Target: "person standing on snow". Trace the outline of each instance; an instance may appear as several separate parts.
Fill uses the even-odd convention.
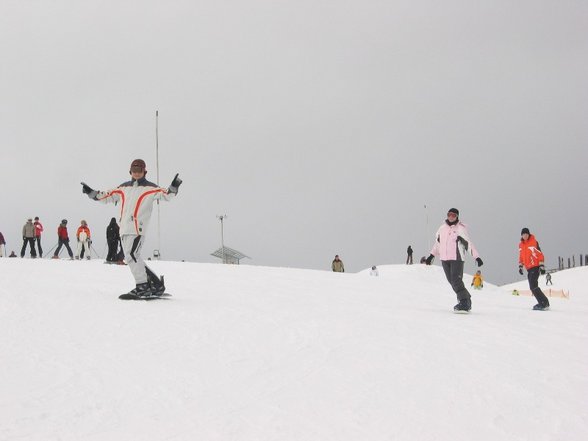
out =
[[[77,249],[76,260],[83,259],[85,253],[88,261],[91,258],[90,253],[91,237],[91,233],[86,221],[82,219],[80,227],[79,226],[76,233],[77,241]]]
[[[459,312],[467,312],[471,310],[471,296],[463,282],[464,257],[468,252],[473,256],[479,268],[484,264],[469,237],[466,225],[459,220],[459,211],[455,208],[451,208],[448,212],[446,221],[439,228],[435,237],[435,243],[431,251],[429,256],[426,260],[426,264],[430,266],[435,256],[439,255],[447,279],[457,296],[459,303],[454,307],[454,311]]]
[[[69,237],[67,229],[67,219],[63,219],[60,224],[57,231],[58,237],[58,245],[54,253],[53,259],[58,259],[60,251],[64,244],[69,254],[70,260],[73,260],[73,253],[70,247],[69,242]]]
[[[39,220],[38,216],[34,218],[35,236],[35,238],[37,246],[39,253],[39,257],[42,258],[43,256],[43,252],[41,244],[41,237],[43,230],[44,230],[42,225]]]
[[[5,247],[6,243],[4,237],[0,231],[0,257],[4,257],[5,253]]]
[[[525,227],[521,231],[521,240],[519,246],[519,274],[523,275],[523,266],[526,268],[530,290],[538,303],[533,308],[533,310],[548,310],[550,306],[548,299],[539,287],[538,279],[540,274],[545,274],[544,260],[544,256],[534,235],[530,234],[529,229]]]
[[[342,261],[340,260],[339,255],[336,255],[332,263],[332,271],[335,272],[344,272],[344,265]]]
[[[21,251],[21,258],[24,257],[27,245],[28,243],[30,246],[30,254],[31,258],[36,258],[35,241],[35,229],[32,218],[29,218],[23,227],[22,233],[23,239],[23,245]]]
[[[127,263],[135,280],[136,287],[128,293],[140,297],[159,296],[165,292],[165,287],[162,279],[158,278],[145,264],[141,256],[141,250],[148,227],[154,202],[158,200],[170,201],[177,193],[182,182],[177,173],[168,189],[161,188],[146,179],[146,163],[139,158],[131,162],[130,170],[131,180],[120,185],[115,189],[107,191],[95,191],[82,181],[82,190],[90,199],[104,203],[114,203],[121,202],[120,225],[120,233],[124,252],[127,259]]]
[[[118,250],[118,246],[120,239],[120,229],[116,221],[116,218],[112,217],[110,223],[106,230],[106,235],[108,247],[108,253],[106,258],[106,262],[111,263],[116,262],[117,258]]]
[[[406,264],[409,265],[409,264],[412,265],[413,263],[413,251],[411,245],[409,245],[407,249],[407,257]]]
[[[483,278],[479,269],[473,277],[471,285],[472,286],[476,289],[479,290],[483,288]]]

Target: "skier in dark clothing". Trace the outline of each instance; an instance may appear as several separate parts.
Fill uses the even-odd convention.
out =
[[[113,263],[117,261],[118,249],[120,238],[119,230],[120,230],[115,218],[113,217],[110,222],[106,230],[106,235],[108,247],[108,253],[106,258],[106,262]]]
[[[164,294],[165,290],[163,280],[155,275],[146,265],[141,256],[141,250],[148,227],[154,203],[157,199],[168,201],[177,195],[179,187],[182,181],[177,174],[168,188],[161,188],[146,179],[146,163],[139,158],[131,162],[130,170],[131,180],[120,185],[116,188],[108,191],[95,191],[82,181],[82,190],[90,199],[106,203],[114,203],[121,202],[120,233],[124,252],[127,259],[127,263],[135,280],[136,287],[128,293],[135,298],[147,298]]]
[[[549,309],[550,305],[548,299],[539,287],[538,279],[540,274],[545,274],[544,260],[544,256],[534,236],[530,232],[528,228],[521,229],[521,240],[519,246],[519,274],[523,275],[523,267],[527,268],[527,273],[530,290],[538,303],[532,309],[544,311]]]
[[[435,239],[435,243],[428,258],[426,260],[426,264],[430,265],[435,255],[439,255],[447,279],[457,296],[459,303],[454,307],[454,311],[461,313],[471,311],[471,296],[463,282],[464,257],[466,253],[470,253],[480,268],[484,264],[470,239],[466,226],[459,219],[459,211],[453,207],[448,211],[447,218],[438,230]]]
[[[407,266],[408,264],[412,265],[413,263],[413,251],[411,246],[409,245],[407,249],[407,258],[406,262]]]
[[[0,231],[0,257],[4,257],[5,251],[5,247],[6,243],[4,237]]]

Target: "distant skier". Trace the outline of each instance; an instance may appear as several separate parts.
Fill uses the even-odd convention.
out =
[[[112,217],[110,223],[106,230],[106,234],[108,249],[108,253],[106,258],[106,262],[111,263],[115,263],[117,260],[118,251],[118,247],[120,240],[120,229],[116,221],[116,218]]]
[[[483,278],[479,269],[473,277],[471,285],[472,286],[476,289],[479,290],[483,288]]]
[[[378,277],[379,276],[379,272],[376,266],[375,265],[371,267],[370,274],[372,276]]]
[[[332,263],[332,271],[335,272],[345,272],[343,263],[339,256],[340,255],[336,255]]]
[[[553,285],[552,281],[552,277],[550,273],[546,273],[546,286],[549,285]]]
[[[539,287],[538,279],[540,274],[545,274],[544,260],[544,256],[534,235],[530,234],[529,229],[525,227],[521,231],[521,240],[519,244],[519,274],[523,275],[523,266],[526,268],[529,285],[531,292],[538,302],[533,308],[533,310],[548,310],[550,306],[548,299]]]
[[[77,247],[76,260],[83,259],[86,253],[86,259],[90,260],[91,233],[86,221],[82,219],[81,224],[78,228],[76,233],[77,243]]]
[[[6,243],[4,237],[0,231],[0,257],[4,257],[5,253],[5,247]]]
[[[130,172],[132,179],[109,191],[97,191],[82,183],[83,193],[87,194],[90,199],[106,203],[115,203],[120,202],[121,207],[120,220],[120,233],[123,247],[129,267],[137,285],[129,294],[142,298],[162,295],[166,291],[162,280],[155,275],[145,264],[141,256],[141,250],[148,227],[154,202],[158,200],[169,200],[176,195],[182,180],[176,175],[168,189],[161,188],[146,179],[146,163],[139,158],[131,162]]]
[[[28,243],[30,246],[30,254],[31,258],[36,258],[37,254],[35,248],[35,229],[32,218],[29,218],[23,227],[22,232],[23,240],[23,244],[20,255],[22,259],[24,257],[27,245]]]
[[[68,223],[67,219],[63,219],[60,224],[57,231],[58,237],[58,245],[54,253],[53,259],[58,259],[60,251],[64,244],[69,254],[70,260],[73,260],[73,253],[70,247],[69,242],[69,237],[67,229],[67,223]]]
[[[406,264],[409,265],[409,264],[412,265],[413,263],[413,251],[411,245],[409,245],[407,249],[407,257]]]
[[[41,237],[44,229],[43,226],[40,221],[38,216],[34,218],[35,235],[35,239],[37,247],[39,253],[39,257],[43,258],[43,252],[41,242]]]
[[[439,228],[435,237],[435,243],[431,251],[429,256],[426,260],[426,264],[430,265],[435,256],[439,255],[447,279],[457,296],[459,303],[454,307],[454,311],[459,312],[467,312],[471,310],[471,295],[465,287],[463,280],[464,258],[466,253],[470,253],[473,257],[480,268],[484,264],[469,237],[466,225],[459,220],[459,211],[455,208],[451,208],[448,212],[446,221]]]

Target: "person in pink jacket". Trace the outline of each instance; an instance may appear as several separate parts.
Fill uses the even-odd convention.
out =
[[[463,282],[464,257],[467,253],[471,254],[480,268],[484,264],[469,237],[466,225],[459,220],[459,211],[455,208],[451,208],[448,212],[446,221],[439,228],[436,234],[435,243],[425,263],[430,266],[435,256],[439,256],[447,279],[457,296],[459,303],[454,307],[454,311],[459,312],[469,312],[471,309],[471,296]]]

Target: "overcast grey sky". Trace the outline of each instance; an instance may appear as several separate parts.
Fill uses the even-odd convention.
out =
[[[220,246],[219,214],[226,214],[225,244],[253,257],[243,263],[329,270],[334,254],[340,254],[350,273],[375,265],[404,262],[407,245],[412,244],[417,259],[425,254],[449,207],[457,207],[486,265],[482,268],[489,282],[504,283],[516,280],[519,232],[525,226],[535,233],[547,256],[548,267],[557,267],[557,255],[588,253],[586,222],[588,83],[588,2],[582,1],[509,0],[467,1],[350,0],[244,1],[54,1],[2,0],[0,7],[0,140],[3,192],[0,228],[11,250],[21,251],[21,228],[28,217],[40,216],[45,226],[44,249],[54,246],[59,219],[69,218],[71,236],[83,218],[89,222],[99,253],[104,253],[106,224],[119,212],[113,205],[94,204],[81,194],[80,180],[102,191],[127,180],[130,161],[138,156],[146,160],[151,180],[155,180],[155,112],[159,109],[160,183],[167,186],[177,171],[184,181],[177,199],[161,206],[161,251],[165,258],[214,263],[210,253]],[[157,248],[156,223],[154,219],[145,251]],[[475,271],[470,260],[465,270]]]

